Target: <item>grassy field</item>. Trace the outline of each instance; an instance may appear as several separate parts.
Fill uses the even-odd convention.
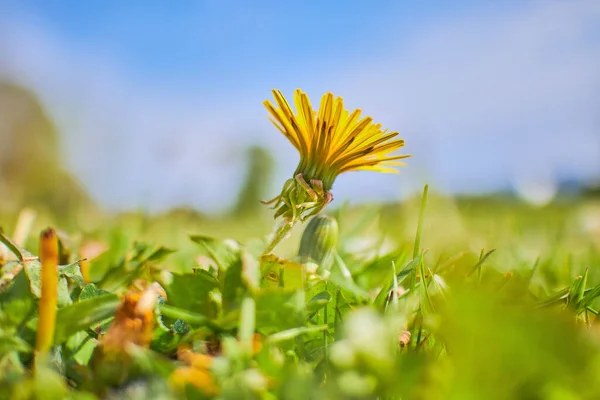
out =
[[[211,218],[183,209],[160,215],[136,213],[115,215],[87,214],[68,221],[29,211],[1,216],[3,249],[0,294],[0,397],[10,399],[45,398],[176,399],[180,398],[279,399],[600,399],[600,331],[596,320],[600,302],[600,201],[597,197],[560,199],[545,207],[534,207],[512,198],[502,197],[450,199],[430,192],[425,203],[421,195],[398,204],[355,206],[335,203],[326,209],[327,217],[296,227],[271,256],[262,254],[275,224],[267,212],[252,216]],[[58,263],[58,284],[56,323],[44,297],[44,280],[54,260]],[[58,254],[46,249],[58,238]],[[55,227],[40,238],[40,232],[48,226]]]

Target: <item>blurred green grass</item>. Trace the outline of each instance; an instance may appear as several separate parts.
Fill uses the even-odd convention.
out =
[[[67,312],[82,301],[79,293],[102,289],[122,296],[135,281],[160,281],[168,295],[156,312],[157,324],[151,347],[133,355],[132,365],[121,365],[125,379],[106,382],[102,363],[93,362],[100,341],[73,320],[58,328],[62,333],[47,374],[62,395],[112,396],[116,398],[141,398],[152,393],[169,399],[184,395],[167,383],[174,369],[185,364],[175,356],[177,348],[186,343],[215,360],[209,372],[222,398],[349,398],[530,399],[597,398],[600,394],[600,338],[596,320],[600,290],[600,202],[595,197],[562,199],[543,207],[534,207],[512,197],[451,198],[429,193],[416,260],[413,256],[421,200],[419,196],[397,204],[352,206],[347,203],[327,211],[341,226],[336,261],[328,275],[318,278],[319,285],[299,291],[283,287],[269,291],[253,287],[247,279],[249,265],[260,262],[260,251],[274,225],[267,212],[246,216],[207,217],[190,210],[177,210],[161,215],[138,213],[85,215],[71,220],[63,230],[55,216],[39,214],[23,247],[37,254],[36,232],[49,224],[58,227],[67,262],[76,262],[90,243],[98,244],[105,251],[88,262],[92,285],[81,287],[71,281],[68,294],[73,304],[60,311],[74,319],[88,318],[94,331],[117,304],[95,292],[96,303]],[[35,325],[34,297],[20,275],[0,293],[0,325],[4,339],[0,361],[3,388],[15,398],[34,396],[42,378],[29,373]],[[298,228],[276,251],[285,265],[296,258],[302,227]],[[250,355],[236,338],[246,334],[262,334],[262,350]],[[192,382],[185,390],[187,398],[211,398]],[[5,233],[17,229],[17,214],[1,217]],[[30,313],[9,316],[29,304]],[[410,332],[410,342],[401,343],[402,332]],[[210,351],[210,343],[217,343],[221,352]]]

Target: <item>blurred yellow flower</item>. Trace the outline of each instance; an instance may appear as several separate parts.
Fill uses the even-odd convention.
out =
[[[103,349],[106,353],[119,353],[127,351],[127,347],[131,344],[144,347],[148,347],[152,339],[154,327],[154,310],[159,296],[166,297],[166,294],[160,285],[155,282],[142,291],[136,290],[132,290],[126,293],[117,311],[113,321],[105,336],[102,337],[101,342]]]
[[[177,358],[186,364],[175,369],[169,377],[169,381],[173,388],[180,391],[184,391],[186,385],[192,385],[205,394],[211,396],[218,394],[219,390],[218,386],[210,370],[214,361],[213,356],[192,352],[190,345],[183,345],[178,348],[177,354]]]

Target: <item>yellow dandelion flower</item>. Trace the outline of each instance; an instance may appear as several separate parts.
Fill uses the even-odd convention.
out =
[[[398,132],[389,132],[370,117],[362,117],[360,108],[350,112],[344,108],[343,99],[330,93],[323,94],[318,112],[313,109],[307,95],[299,89],[294,92],[295,114],[280,90],[273,90],[276,106],[267,100],[264,104],[271,115],[271,121],[297,149],[300,154],[300,162],[292,178],[285,183],[281,194],[266,204],[274,203],[275,217],[283,216],[288,228],[279,229],[287,231],[297,220],[302,221],[323,209],[333,198],[330,191],[337,176],[348,171],[359,170],[368,170],[391,173],[397,173],[396,166],[405,165],[400,161],[410,155],[391,155],[404,146],[404,141],[398,138]],[[266,251],[270,251],[275,245],[271,245]]]

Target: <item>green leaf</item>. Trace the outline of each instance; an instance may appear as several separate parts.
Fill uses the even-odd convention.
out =
[[[176,366],[171,361],[171,360],[156,352],[139,346],[133,346],[129,349],[129,353],[133,358],[135,363],[145,374],[158,375],[166,378],[172,373]]]
[[[59,276],[58,285],[58,306],[61,307],[72,303],[70,296],[69,286],[66,278],[70,279],[80,287],[84,286],[84,282],[78,262],[72,264],[58,267]],[[36,260],[26,261],[28,260],[23,261],[24,269],[26,275],[29,281],[31,293],[38,298],[41,296],[41,264],[37,258]]]
[[[153,263],[159,262],[175,251],[164,247],[160,247],[156,250],[146,257],[145,255],[150,247],[147,243],[137,242],[133,246],[133,256],[127,260],[123,259],[114,267],[109,270],[104,277],[97,285],[106,290],[113,291],[129,286],[134,280],[144,276],[144,273],[148,273]],[[148,275],[144,277],[148,280]]]
[[[200,235],[191,235],[190,238],[193,242],[197,243],[203,251],[204,255],[213,259],[218,266],[220,270],[225,271],[231,266],[239,260],[239,250],[235,248],[227,242],[206,236]]]
[[[305,319],[302,312],[304,308],[304,301],[300,301],[296,292],[287,291],[282,288],[276,288],[274,289],[266,289],[262,290],[256,294],[256,326],[257,330],[265,334],[274,333],[282,330],[300,326],[305,324]]]
[[[327,325],[322,325],[320,326],[302,327],[294,328],[276,333],[268,337],[267,341],[274,344],[293,339],[301,335],[306,334],[319,332],[327,330]]]
[[[306,297],[316,301],[311,305],[309,301],[306,311],[307,315],[312,323],[319,325],[325,324],[329,326],[332,334],[338,317],[337,308],[337,295],[339,288],[332,282],[323,279],[313,284],[308,290],[306,294]],[[327,298],[328,294],[329,300],[324,303],[322,308],[317,305]],[[310,312],[309,309],[315,309],[315,312]]]
[[[64,276],[60,276],[58,282],[58,292],[57,305],[59,308],[73,303],[73,302],[70,296],[68,284],[67,280]]]
[[[425,255],[426,251],[422,255],[418,256],[405,264],[397,274],[395,279],[400,282],[406,277],[414,271],[419,264],[421,259]],[[394,277],[392,276],[388,282],[378,294],[374,301],[374,305],[379,308],[383,308],[388,298],[388,296],[394,285]]]
[[[493,249],[488,252],[484,254],[472,268],[467,275],[468,276],[470,276],[479,269],[482,265],[487,259],[495,250],[496,249]]]
[[[168,256],[171,254],[176,252],[176,250],[171,249],[164,247],[161,246],[156,250],[149,256],[147,257],[146,261],[151,262],[158,262],[163,260]]]
[[[191,311],[211,316],[214,316],[215,312],[214,306],[210,301],[210,292],[219,286],[219,281],[211,274],[204,270],[198,269],[192,274],[174,275],[171,283],[166,287],[168,302],[171,305]]]
[[[427,183],[424,187],[419,215],[417,227],[413,252],[413,259],[417,258],[421,251],[420,245],[421,243],[421,239],[422,229],[424,221],[424,217],[427,200],[428,192],[428,186]]]
[[[24,249],[21,248],[8,237],[4,234],[0,228],[0,242],[4,244],[17,258],[19,261],[23,261],[26,258],[34,257],[33,254]]]
[[[581,306],[582,306],[585,292],[585,288],[587,283],[588,270],[587,267],[583,276],[578,276],[573,283],[570,290],[568,300],[568,305],[576,310],[580,310]]]
[[[541,308],[551,306],[558,303],[563,303],[568,302],[569,296],[570,288],[565,288],[561,290],[556,294],[545,300],[540,302],[540,303],[536,306]]]
[[[261,288],[274,288],[281,287],[287,290],[296,290],[304,288],[305,276],[305,266],[301,263],[280,258],[272,254],[264,255],[260,258]]]
[[[24,272],[21,270],[13,280],[12,283],[4,292],[0,293],[0,326],[6,328],[11,327],[15,327],[24,323],[27,319],[32,317],[36,310],[36,303],[34,295],[30,292],[29,282]]]
[[[283,285],[282,276],[281,278],[282,268],[282,264],[281,260],[276,256],[272,254],[268,254],[270,255],[265,255],[260,258],[260,273],[261,277],[260,288],[277,288]]]
[[[243,278],[246,284],[252,291],[256,291],[259,287],[261,282],[260,267],[259,262],[248,253],[245,250],[241,252],[242,272]]]
[[[79,264],[81,260],[68,265],[63,265],[58,267],[58,271],[59,275],[62,275],[68,278],[75,283],[81,288],[85,285],[85,282],[80,268],[80,264]]]
[[[585,291],[585,293],[581,303],[582,306],[590,306],[595,299],[599,297],[600,297],[600,284],[598,284],[598,285],[591,289]]]
[[[119,300],[117,296],[112,294],[98,296],[69,305],[58,310],[57,315],[54,343],[59,344],[67,340],[69,336],[79,331],[88,329],[92,325],[99,323],[113,316],[119,304]]]
[[[177,348],[181,342],[184,334],[188,332],[183,333],[179,333],[172,330],[168,330],[158,329],[156,331],[149,349],[167,355],[172,355],[176,354]]]
[[[352,260],[350,255],[346,255],[345,258],[350,263],[353,261],[358,264],[357,269],[352,268],[351,264],[348,269],[352,271],[353,278],[362,288],[372,288],[383,287],[392,281],[391,265],[393,261],[398,265],[402,265],[410,261],[410,255],[408,249],[398,249],[390,253],[380,256],[366,263],[358,260]]]
[[[5,354],[11,351],[17,351],[23,353],[30,352],[32,349],[29,343],[17,336],[12,332],[0,330],[0,354]]]
[[[329,280],[334,283],[338,286],[348,291],[358,298],[363,299],[368,299],[369,295],[368,292],[361,287],[357,285],[352,276],[350,272],[346,266],[343,259],[336,253],[334,266],[331,271],[331,275],[329,276]]]
[[[137,241],[133,243],[133,250],[134,254],[131,258],[131,261],[140,261],[142,260],[144,255],[148,250],[151,246],[149,244],[142,242],[137,242]]]
[[[433,313],[434,309],[429,292],[428,286],[429,282],[427,281],[424,261],[422,257],[419,264],[420,283],[419,286],[420,298],[420,302],[421,312],[425,315]],[[432,281],[432,276],[431,271],[429,271],[431,275],[429,281]]]
[[[230,265],[226,271],[222,289],[222,308],[225,313],[239,309],[244,298],[248,292],[248,288],[242,276],[242,261],[238,257],[237,261]]]
[[[23,262],[24,270],[27,277],[29,281],[31,291],[38,299],[41,295],[41,263],[37,260],[27,261]]]
[[[36,372],[33,377],[34,381],[35,398],[42,398],[51,400],[66,399],[69,393],[68,386],[63,378],[53,367],[53,363],[49,360],[40,361],[41,356],[40,355],[36,360]]]
[[[32,293],[39,298],[41,294],[41,264],[39,259],[28,261],[23,261],[24,269],[30,283],[30,288]],[[80,271],[79,262],[58,267],[58,272],[60,277],[65,277],[70,279],[80,287],[84,287],[84,281]]]
[[[238,328],[240,343],[246,352],[246,354],[251,354],[252,350],[253,335],[254,335],[256,323],[256,304],[254,298],[248,296],[243,299],[241,306],[240,316]]]
[[[313,297],[311,299],[306,306],[306,310],[307,314],[311,314],[319,310],[328,304],[331,300],[332,296],[328,291],[323,291],[318,293]]]
[[[91,337],[88,332],[80,331],[70,336],[63,347],[64,351],[68,354],[68,358],[73,358],[79,365],[86,365],[90,360],[94,351],[98,344],[98,342]]]
[[[111,293],[107,291],[102,289],[97,288],[97,286],[93,283],[91,283],[84,286],[79,295],[79,301],[87,300],[88,299],[99,296]]]

